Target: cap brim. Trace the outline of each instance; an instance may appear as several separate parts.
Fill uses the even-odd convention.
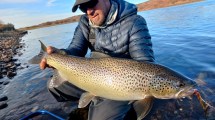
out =
[[[75,5],[77,6],[73,6],[72,11],[72,12],[76,12],[76,10],[77,10],[79,5]]]
[[[78,8],[78,6],[84,3],[86,3],[92,0],[76,0],[76,1],[73,7],[72,8],[72,12],[75,12]]]

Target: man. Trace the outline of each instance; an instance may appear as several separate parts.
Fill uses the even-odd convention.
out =
[[[67,49],[59,50],[53,47],[48,47],[47,49],[48,53],[58,52],[63,54],[67,54],[71,55],[84,57],[86,55],[88,48],[97,56],[103,57],[99,53],[103,53],[113,57],[127,58],[152,62],[154,61],[154,57],[152,48],[151,37],[148,31],[147,24],[142,16],[137,15],[137,7],[132,4],[122,0],[76,0],[76,1],[71,11],[75,12],[78,8],[85,14],[81,16],[79,23],[74,33],[73,39],[71,43]],[[131,107],[131,105],[124,101],[115,101],[97,97],[90,103],[88,117],[89,120],[122,120]],[[84,91],[72,85],[66,81],[53,83],[59,85],[52,87],[49,82],[49,87],[50,91],[53,95],[59,101],[74,100],[78,100]],[[46,63],[45,59],[40,62],[41,69],[45,69],[48,65]]]

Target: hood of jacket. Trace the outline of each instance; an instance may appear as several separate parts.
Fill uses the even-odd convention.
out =
[[[127,17],[132,15],[137,14],[137,6],[136,5],[123,0],[111,0],[114,1],[118,4],[118,11],[119,9],[117,17],[115,22],[117,22]]]

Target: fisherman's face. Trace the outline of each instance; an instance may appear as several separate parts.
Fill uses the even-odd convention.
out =
[[[108,14],[110,7],[110,1],[108,0],[91,0],[91,1],[80,5],[80,7],[79,7],[82,12],[86,13],[88,17],[94,25],[101,26],[104,22]]]

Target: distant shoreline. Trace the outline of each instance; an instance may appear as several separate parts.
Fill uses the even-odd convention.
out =
[[[138,11],[138,12],[142,11],[155,9],[169,7],[173,6],[186,4],[190,3],[204,1],[202,0],[149,0],[149,1],[138,4],[137,3]],[[19,28],[19,30],[30,30],[37,29],[41,28],[54,26],[64,24],[73,23],[79,21],[81,15],[78,15],[74,16],[60,20],[52,21],[47,22],[36,25],[31,26],[27,27]]]

